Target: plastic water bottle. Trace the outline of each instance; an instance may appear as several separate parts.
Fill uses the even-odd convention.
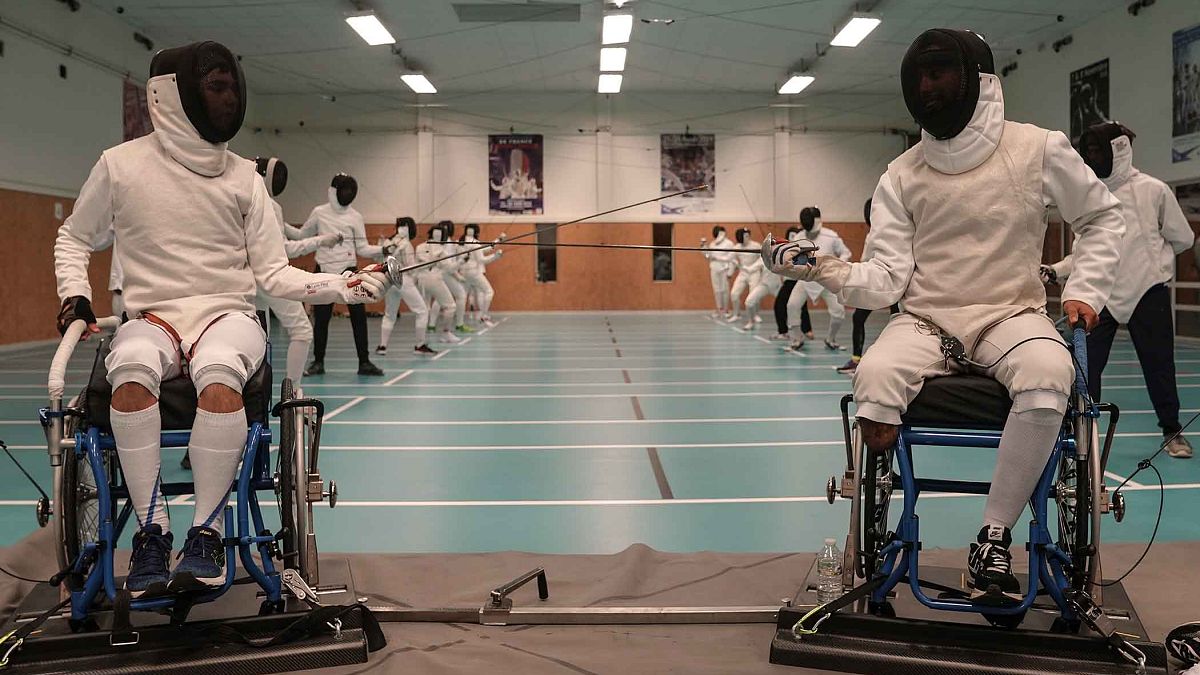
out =
[[[816,563],[818,576],[817,587],[818,603],[824,604],[835,600],[843,595],[842,572],[842,556],[834,538],[826,538],[822,549],[818,555]]]

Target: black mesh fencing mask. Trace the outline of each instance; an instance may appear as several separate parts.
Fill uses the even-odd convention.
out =
[[[174,75],[182,107],[189,121],[203,139],[211,143],[226,143],[235,136],[244,121],[246,110],[246,86],[244,76],[237,59],[229,49],[217,42],[205,41],[160,51],[151,59],[150,78],[166,75]]]
[[[402,233],[410,240],[415,238],[417,227],[414,219],[405,215],[405,217],[396,218],[396,228],[398,234]]]
[[[281,194],[286,187],[288,178],[287,164],[277,158],[257,157],[255,160],[257,172],[262,176],[271,196],[275,197]]]
[[[448,220],[443,220],[438,223],[438,227],[442,229],[446,242],[453,238],[455,230],[455,226],[453,222]]]
[[[1114,144],[1115,140],[1123,137],[1127,138],[1130,144],[1136,136],[1129,128],[1118,122],[1103,122],[1091,126],[1081,134],[1077,149],[1087,165],[1092,169],[1098,178],[1104,179],[1112,175],[1114,167],[1114,152],[1119,145],[1121,150],[1125,149],[1125,143]]]
[[[343,207],[348,206],[353,202],[357,195],[358,189],[357,182],[353,177],[343,173],[339,173],[332,178],[331,186],[336,192],[336,198],[338,203]]]
[[[927,30],[916,38],[905,55],[901,65],[901,83],[905,103],[917,124],[936,139],[945,140],[954,137],[966,127],[973,115],[980,94],[979,73],[995,73],[992,51],[981,37],[971,31],[939,28]]]
[[[810,232],[814,227],[817,219],[821,218],[821,213],[818,207],[806,207],[801,210],[799,217],[800,223],[802,227],[806,232]]]
[[[736,240],[738,244],[743,244],[750,240],[750,230],[745,228],[739,228],[735,234]]]

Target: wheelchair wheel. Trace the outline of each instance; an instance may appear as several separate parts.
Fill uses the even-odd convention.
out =
[[[85,545],[99,540],[99,529],[101,518],[96,480],[86,455],[78,454],[72,450],[64,453],[62,468],[58,473],[61,484],[62,503],[55,506],[61,519],[62,533],[59,544],[62,549],[63,567],[74,562]],[[69,417],[64,422],[64,436],[70,438],[74,436],[78,423],[77,418]],[[105,474],[111,474],[112,468],[111,455],[106,452],[104,462]]]
[[[1093,516],[1092,511],[1095,507],[1095,491],[1092,485],[1092,472],[1088,462],[1064,452],[1060,460],[1055,488],[1055,499],[1058,515],[1058,533],[1057,546],[1071,559],[1070,580],[1072,588],[1085,590],[1088,584],[1093,558]],[[1091,445],[1095,439],[1090,435],[1094,428],[1089,424],[1075,425],[1077,443]]]
[[[298,493],[298,467],[302,460],[296,460],[303,454],[300,448],[300,438],[296,433],[299,414],[294,408],[283,408],[280,412],[280,430],[277,454],[276,494],[279,502],[282,536],[280,544],[284,567],[290,569],[299,569],[303,557],[298,547],[302,536],[298,523],[298,511],[303,500],[303,495]],[[292,380],[284,379],[282,383],[281,401],[295,399]]]
[[[880,552],[890,539],[888,527],[888,517],[892,491],[892,461],[894,450],[878,453],[872,451],[864,447],[864,455],[862,487],[862,540],[861,555],[863,578],[868,579],[872,578],[880,562]]]

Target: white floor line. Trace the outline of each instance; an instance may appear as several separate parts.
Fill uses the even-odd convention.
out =
[[[1146,487],[1141,483],[1130,480],[1127,481],[1126,477],[1110,471],[1105,471],[1104,475],[1120,484],[1125,482],[1127,487],[1137,487],[1135,488]]]
[[[323,421],[327,423],[334,417],[351,408],[366,399],[365,397],[359,396],[324,415]]]
[[[391,386],[415,372],[415,371],[411,369],[403,372],[397,376],[391,379],[384,383],[384,386]]]
[[[429,360],[431,361],[436,361],[440,359],[453,350],[453,348],[447,348],[449,349],[444,349]],[[443,370],[438,372],[444,372]]]

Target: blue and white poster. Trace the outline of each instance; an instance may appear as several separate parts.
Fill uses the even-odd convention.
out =
[[[1173,49],[1172,161],[1176,163],[1196,160],[1200,155],[1200,24],[1175,32],[1172,39]]]

